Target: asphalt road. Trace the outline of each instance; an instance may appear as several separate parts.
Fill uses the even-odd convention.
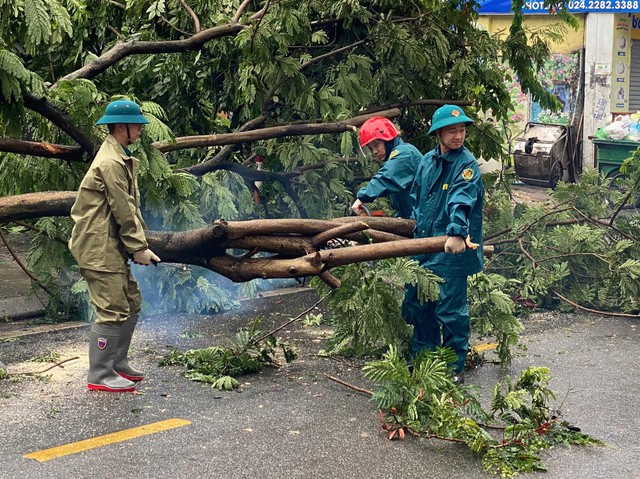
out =
[[[264,330],[304,311],[318,299],[310,290],[243,303],[242,310],[211,316],[143,316],[133,341],[133,362],[144,369],[148,376],[136,394],[113,394],[87,391],[85,379],[87,364],[87,327],[20,336],[0,342],[0,359],[11,373],[42,370],[49,365],[30,360],[54,352],[63,359],[79,357],[47,372],[45,381],[17,375],[0,382],[0,478],[76,478],[99,477],[142,478],[211,477],[234,478],[463,478],[468,479],[494,477],[483,472],[478,459],[463,446],[435,441],[388,441],[380,433],[376,410],[368,397],[325,378],[324,372],[362,387],[373,388],[362,376],[358,362],[317,357],[330,330],[325,327],[304,327],[297,323],[281,333],[300,349],[300,358],[285,367],[242,378],[242,386],[238,392],[221,392],[183,378],[181,367],[159,367],[156,361],[174,347],[183,350],[224,343],[236,330],[258,315],[264,320]],[[605,447],[556,447],[542,457],[549,472],[523,475],[530,478],[563,479],[640,478],[640,415],[637,408],[640,343],[635,321],[619,318],[541,313],[527,321],[522,350],[507,373],[515,376],[528,365],[549,366],[554,376],[551,386],[566,419],[609,444]],[[482,397],[488,397],[495,382],[505,375],[496,365],[485,365],[467,374],[467,382],[477,386]],[[172,418],[183,421],[176,427],[122,440],[122,435],[132,428],[151,425],[164,426]],[[24,456],[71,443],[71,453],[41,461]],[[97,438],[93,448],[77,452],[79,442]],[[10,327],[0,324],[0,338]],[[121,439],[109,444],[110,433]]]

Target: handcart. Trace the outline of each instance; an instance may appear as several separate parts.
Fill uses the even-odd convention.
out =
[[[514,159],[515,169],[519,179],[526,184],[555,188],[558,181],[569,179],[569,157],[568,150],[570,146],[569,137],[569,127],[565,125],[528,122],[523,133],[515,140]]]

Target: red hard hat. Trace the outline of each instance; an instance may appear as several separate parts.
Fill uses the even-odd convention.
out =
[[[392,122],[386,118],[382,117],[372,117],[363,123],[359,131],[359,142],[361,147],[363,147],[372,141],[377,139],[387,141],[394,139],[400,134]]]

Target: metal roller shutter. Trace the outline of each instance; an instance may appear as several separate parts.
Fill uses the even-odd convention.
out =
[[[631,60],[629,86],[629,108],[630,112],[640,111],[640,40],[633,40],[631,47]]]

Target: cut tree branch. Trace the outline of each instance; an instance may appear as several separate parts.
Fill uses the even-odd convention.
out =
[[[415,99],[413,100],[407,100],[386,105],[373,106],[361,111],[360,114],[368,114],[390,109],[402,109],[413,106],[442,106],[446,104],[461,106],[469,106],[473,105],[473,102],[464,100],[456,100],[446,99],[442,100],[438,99]]]
[[[329,250],[323,250],[293,259],[265,258],[248,258],[239,259],[231,255],[217,256],[210,258],[205,266],[223,275],[235,282],[245,282],[253,279],[282,278],[291,278],[309,276],[317,276],[329,269],[339,266],[366,261],[370,261],[388,258],[439,252],[444,251],[444,247],[447,237],[408,239],[384,243],[361,245]],[[162,258],[162,251],[156,253]]]
[[[0,151],[5,152],[37,157],[56,158],[68,161],[83,161],[83,157],[84,149],[77,146],[71,146],[56,144],[45,142],[36,142],[7,138],[0,138]]]
[[[612,215],[610,219],[609,226],[612,226],[616,218],[622,209],[626,206],[630,199],[632,194],[633,194],[637,191],[638,183],[640,182],[640,178],[637,178],[633,186],[627,191],[625,195],[620,202],[620,203]]]
[[[198,176],[201,176],[215,169],[213,167],[226,160],[233,151],[236,144],[234,143],[223,147],[213,158],[197,165],[179,170]],[[261,114],[245,123],[236,130],[235,133],[239,133],[244,131],[251,130],[264,123],[268,116],[271,110],[267,109],[261,113]]]
[[[364,39],[353,43],[333,50],[324,54],[319,55],[311,59],[306,62],[301,64],[299,69],[301,70],[307,67],[316,63],[320,62],[325,59],[336,55],[342,52],[350,50],[356,47],[365,43],[367,39]]]
[[[52,291],[44,284],[34,275],[30,272],[21,260],[16,254],[11,247],[5,237],[1,229],[0,230],[0,238],[14,260],[18,265],[23,272],[35,283],[41,288],[50,296],[52,295]],[[45,308],[47,307],[38,296],[38,299]]]
[[[64,80],[71,80],[80,78],[93,79],[124,58],[132,55],[143,54],[175,53],[199,50],[209,41],[228,36],[234,36],[248,26],[238,23],[230,23],[203,30],[187,39],[160,41],[142,41],[118,42],[109,50],[87,65],[63,77]]]
[[[85,134],[82,130],[78,129],[69,115],[53,106],[46,98],[37,97],[28,92],[23,95],[25,107],[37,113],[46,118],[77,142],[87,153],[91,157],[93,157],[95,146],[94,139],[89,135]]]
[[[248,181],[277,181],[283,184],[288,181],[293,177],[298,177],[301,173],[296,171],[286,172],[277,172],[265,170],[258,170],[254,168],[250,168],[239,163],[225,160],[219,163],[207,162],[196,165],[192,167],[183,168],[176,171],[181,171],[192,174],[196,176],[201,176],[209,172],[217,170],[225,170],[233,172],[241,176]],[[205,164],[208,167],[204,168]]]
[[[76,192],[46,192],[32,193],[0,197],[0,223],[29,219],[56,216],[69,216],[71,208],[76,196]]]
[[[560,294],[554,290],[550,290],[554,295],[563,301],[577,309],[587,312],[593,313],[598,315],[615,317],[640,318],[640,314],[629,314],[623,313],[607,312],[593,309],[582,306],[572,301]]]
[[[244,0],[237,10],[232,20],[233,24],[239,22],[241,17],[244,12],[244,11],[249,4],[251,0]],[[252,20],[254,19],[252,16]]]
[[[369,229],[369,226],[363,222],[354,222],[345,224],[344,224],[318,234],[311,238],[311,242],[314,247],[318,248],[324,245],[329,241],[352,233]]]
[[[374,116],[383,116],[389,118],[398,117],[401,113],[399,109],[383,110],[375,114],[360,115],[344,121],[325,123],[291,124],[265,128],[249,131],[208,135],[180,137],[171,142],[167,141],[157,142],[152,145],[163,153],[190,148],[201,148],[213,146],[252,142],[262,140],[293,136],[314,135],[336,133],[341,133],[345,131],[354,131],[368,119]]]
[[[254,340],[251,344],[258,344],[262,341],[278,332],[294,322],[298,321],[324,301],[329,294],[331,294],[331,291],[317,301],[317,302],[295,317],[289,320],[283,324]]]

